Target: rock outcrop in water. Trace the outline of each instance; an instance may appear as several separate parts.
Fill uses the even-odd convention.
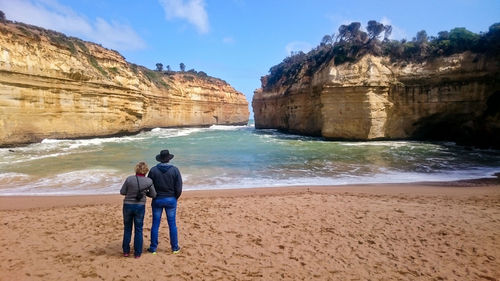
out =
[[[214,124],[246,124],[249,116],[248,105],[244,95],[222,80],[190,72],[162,73],[154,71],[129,63],[118,53],[95,44],[66,36],[60,33],[24,24],[8,22],[0,22],[0,146],[12,145],[39,141],[45,138],[70,138],[100,136],[138,132],[145,128],[187,126],[206,126]]]
[[[255,91],[252,104],[255,116],[255,128],[275,128],[290,132],[324,137],[330,139],[361,140],[396,139],[451,140],[463,143],[500,148],[500,64],[498,60],[489,58],[482,54],[465,52],[422,62],[391,62],[389,58],[368,54],[354,62],[335,65],[333,58],[322,64],[312,75],[303,69],[295,75],[293,81],[282,80],[268,84],[268,76],[262,78],[262,88]]]

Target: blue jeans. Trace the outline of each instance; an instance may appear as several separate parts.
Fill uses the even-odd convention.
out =
[[[165,197],[153,199],[151,204],[152,208],[153,218],[151,232],[151,238],[150,251],[155,252],[157,248],[158,244],[158,233],[162,215],[164,208],[167,216],[167,221],[169,226],[170,242],[172,251],[179,250],[178,241],[177,229],[176,222],[176,215],[177,199],[174,197]]]
[[[143,225],[145,210],[145,205],[135,204],[123,204],[123,213],[124,231],[122,247],[123,249],[123,253],[130,253],[130,244],[132,232],[132,225],[134,225],[134,255],[139,257],[142,253],[143,243]]]

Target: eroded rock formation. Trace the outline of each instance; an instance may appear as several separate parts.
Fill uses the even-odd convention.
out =
[[[186,72],[181,73],[175,72],[161,73],[128,63],[119,53],[89,42],[67,37],[59,33],[18,23],[5,22],[0,24],[0,146],[11,145],[39,141],[45,138],[68,138],[113,135],[123,133],[134,133],[146,128],[182,126],[206,126],[214,124],[246,124],[249,116],[248,103],[243,94],[237,91],[224,81],[204,75]]]
[[[267,77],[262,78],[262,88],[255,92],[252,103],[255,116],[256,128],[275,128],[290,132],[309,135],[322,136],[329,139],[364,140],[393,139],[453,140],[462,143],[500,147],[500,67],[498,61],[489,59],[483,55],[466,52],[421,63],[393,63],[387,58],[370,55],[366,55],[354,63],[346,63],[336,66],[333,61],[327,62],[313,74],[299,73],[294,81],[279,81],[271,86],[267,84]]]

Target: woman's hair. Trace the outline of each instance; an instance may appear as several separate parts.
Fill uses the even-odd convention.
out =
[[[147,174],[149,170],[148,165],[144,162],[140,162],[136,164],[135,169],[135,173],[138,174]]]

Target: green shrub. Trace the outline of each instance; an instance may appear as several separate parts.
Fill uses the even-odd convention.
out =
[[[163,80],[162,75],[160,72],[156,72],[148,69],[147,68],[143,68],[142,71],[145,76],[154,84],[157,86],[166,87],[164,88],[169,88],[169,85]]]
[[[445,31],[439,32],[439,37],[428,37],[424,30],[419,31],[411,41],[401,40],[389,40],[388,37],[392,31],[392,26],[384,25],[375,21],[368,21],[367,33],[362,31],[358,22],[354,22],[348,25],[341,25],[335,41],[333,41],[334,36],[324,35],[320,45],[305,54],[301,52],[292,54],[284,59],[281,63],[270,68],[263,85],[264,89],[270,89],[278,83],[285,85],[293,83],[297,74],[303,70],[306,75],[312,75],[323,65],[333,59],[335,65],[354,62],[366,54],[370,53],[374,55],[385,55],[390,57],[392,61],[411,62],[420,62],[440,56],[446,56],[467,51],[492,54],[497,57],[500,55],[500,23],[493,24],[487,33],[483,33],[479,35],[462,28],[454,28],[449,32]],[[381,42],[379,38],[383,32],[385,37]]]
[[[90,55],[88,55],[88,60],[91,65],[99,71],[102,75],[107,76],[108,76],[108,73],[102,68],[94,57]]]
[[[90,54],[90,52],[84,43],[85,42],[79,41],[81,40],[76,40],[75,43],[77,44],[81,51],[87,54]]]
[[[116,74],[119,74],[118,68],[116,67],[109,67],[108,70],[108,72]]]

